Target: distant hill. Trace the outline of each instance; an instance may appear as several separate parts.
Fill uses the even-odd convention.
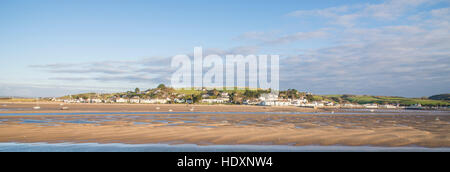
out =
[[[424,106],[450,106],[450,102],[447,100],[434,99],[420,98],[409,98],[401,97],[385,96],[381,96],[359,95],[324,95],[322,96],[318,96],[316,97],[321,97],[322,100],[325,100],[337,102],[342,104],[343,103],[351,103],[366,104],[370,103],[385,104],[399,104],[405,106],[413,105],[416,104],[420,104]]]
[[[440,94],[438,95],[434,95],[429,97],[429,99],[436,100],[450,100],[450,94]]]

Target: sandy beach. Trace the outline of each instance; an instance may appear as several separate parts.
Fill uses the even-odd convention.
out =
[[[193,107],[184,105],[115,105],[91,104],[64,105],[70,107],[69,111],[55,110],[60,104],[39,104],[42,108],[36,111],[31,110],[32,104],[7,104],[1,109],[8,109],[0,113],[0,142],[23,142],[30,143],[37,142],[60,143],[64,142],[85,143],[126,143],[131,144],[164,143],[172,144],[225,145],[247,144],[254,145],[293,145],[297,146],[310,145],[385,146],[450,147],[450,116],[447,112],[441,113],[402,113],[394,114],[390,113],[382,114],[328,114],[324,113],[310,114],[319,110],[292,107],[268,107],[254,106],[194,105],[195,112],[185,113]],[[74,114],[66,115],[62,114],[51,115],[55,112],[105,112],[98,114],[80,115]],[[16,113],[44,113],[37,115],[2,116],[2,114],[14,114]],[[127,114],[127,112],[154,112],[150,114]],[[257,114],[247,114],[238,112],[268,112]],[[306,112],[303,114],[289,114],[289,112]],[[120,112],[120,114],[108,114],[107,112]],[[173,113],[166,113],[169,109],[173,109]],[[223,114],[217,112],[236,112]]]
[[[238,105],[202,105],[180,104],[66,104],[51,102],[39,103],[40,109],[35,111],[33,108],[37,103],[20,103],[0,102],[0,109],[4,109],[0,113],[58,113],[65,112],[69,113],[74,112],[168,112],[170,109],[174,112],[187,112],[193,109],[198,112],[319,112],[324,110],[308,108],[301,108],[289,106],[290,107],[272,107],[260,106]],[[61,107],[67,107],[70,109],[62,112]]]

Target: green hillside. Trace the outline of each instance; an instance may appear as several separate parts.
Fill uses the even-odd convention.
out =
[[[407,98],[403,97],[385,96],[378,96],[358,95],[325,95],[321,96],[325,99],[332,100],[335,102],[340,103],[351,103],[366,104],[370,103],[385,104],[399,104],[405,106],[407,106],[416,104],[420,104],[424,106],[448,106],[450,105],[450,101],[446,100],[435,100],[424,98]]]
[[[445,100],[449,101],[450,99],[450,94],[440,94],[438,95],[434,95],[429,97],[429,99],[436,100]]]

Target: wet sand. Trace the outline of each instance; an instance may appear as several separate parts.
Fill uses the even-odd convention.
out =
[[[324,111],[311,108],[303,108],[288,106],[290,107],[270,107],[260,106],[238,105],[205,105],[171,104],[64,104],[51,102],[43,103],[39,103],[40,109],[38,110],[34,110],[35,103],[16,103],[0,102],[0,109],[4,109],[0,113],[54,113],[69,112],[67,113],[76,112],[168,112],[170,109],[174,112],[189,112],[192,108],[198,112],[317,112]],[[61,107],[68,107],[70,110],[61,110]]]
[[[296,146],[313,145],[378,146],[410,146],[433,147],[450,147],[450,113],[373,114],[353,114],[349,115],[333,114],[280,114],[276,113],[246,114],[227,114],[213,113],[218,111],[237,112],[259,111],[263,112],[270,111],[276,112],[277,109],[272,108],[241,106],[222,106],[195,106],[195,110],[208,109],[211,113],[191,114],[127,114],[67,115],[53,115],[21,116],[0,116],[0,142],[25,142],[30,143],[37,142],[60,143],[66,142],[81,143],[116,143],[139,144],[159,143],[176,144],[223,145],[234,145],[238,144],[253,145],[292,145]],[[93,111],[113,111],[108,107],[119,108],[113,105],[84,105],[75,110],[84,112]],[[149,107],[159,106],[161,111],[165,108],[177,111],[186,111],[186,107],[178,105],[144,105],[146,112]],[[120,105],[128,107],[132,106],[138,108],[126,110],[132,111],[141,110],[139,105]],[[98,109],[89,109],[94,107],[101,107]],[[81,109],[88,106],[89,110]],[[49,110],[42,110],[41,113]]]

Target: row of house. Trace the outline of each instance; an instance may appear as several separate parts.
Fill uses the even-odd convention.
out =
[[[388,104],[384,105],[380,105],[372,103],[373,104],[366,104],[362,105],[358,104],[344,104],[339,107],[344,108],[358,108],[375,109],[393,109],[400,108],[400,106],[398,105],[394,105]]]
[[[213,90],[210,91],[209,90],[206,94],[202,94],[202,98],[201,103],[214,104],[223,104],[230,103],[230,95],[226,92],[217,93],[219,94],[217,95],[215,94]]]
[[[283,99],[279,98],[277,94],[273,94],[270,93],[266,94],[262,94],[259,98],[259,103],[257,104],[264,106],[304,106],[309,102],[304,97],[297,99]]]
[[[130,98],[128,103],[142,104],[165,104],[169,101],[171,100],[169,99],[157,99],[159,98],[153,99],[142,99],[138,97],[133,97],[131,98]],[[125,102],[123,103],[127,103],[128,102]]]
[[[105,103],[105,101],[101,99],[94,98],[92,99],[87,99],[79,98],[77,99],[66,99],[62,100],[56,99],[53,101],[61,101],[65,103]]]
[[[259,102],[252,102],[252,104],[256,104],[264,106],[287,106],[308,107],[314,108],[319,107],[323,107],[344,108],[357,108],[376,109],[380,108],[381,109],[391,109],[400,108],[400,106],[399,105],[395,105],[387,104],[388,105],[368,104],[361,105],[359,104],[343,104],[343,105],[332,103],[334,102],[326,101],[314,101],[310,102],[304,97],[303,97],[299,99],[282,99],[278,98],[278,95],[274,94],[262,94],[259,98]],[[247,102],[247,104],[251,104],[249,103]]]
[[[118,98],[101,99],[99,98],[85,99],[81,98],[75,99],[67,99],[61,100],[57,99],[54,101],[61,101],[65,103],[126,103],[145,104],[164,104],[169,102],[171,100],[169,99],[157,99],[159,98],[151,99],[143,99],[138,97],[126,98],[120,97],[116,97]]]
[[[357,104],[353,104],[347,103],[342,105],[327,101],[314,101],[310,102],[304,97],[296,99],[287,99],[279,98],[277,94],[267,93],[269,94],[263,94],[257,99],[252,99],[244,100],[243,103],[249,105],[274,106],[287,106],[306,107],[313,108],[322,107],[345,108],[358,108],[375,109],[379,108],[384,109],[390,109],[401,108],[397,105],[389,105],[367,104],[361,105]],[[93,98],[84,99],[82,98],[74,99],[54,100],[57,101],[62,101],[65,103],[121,103],[144,104],[165,104],[170,102],[177,103],[193,103],[193,99],[184,99],[185,95],[178,95],[176,99],[164,98],[142,98],[135,96],[131,98],[125,97],[127,96],[107,98],[109,99]],[[230,95],[226,92],[216,93],[218,92],[208,91],[209,92],[202,95],[201,103],[210,104],[225,104],[231,102]],[[420,108],[420,104],[418,107],[413,107],[417,109]]]

